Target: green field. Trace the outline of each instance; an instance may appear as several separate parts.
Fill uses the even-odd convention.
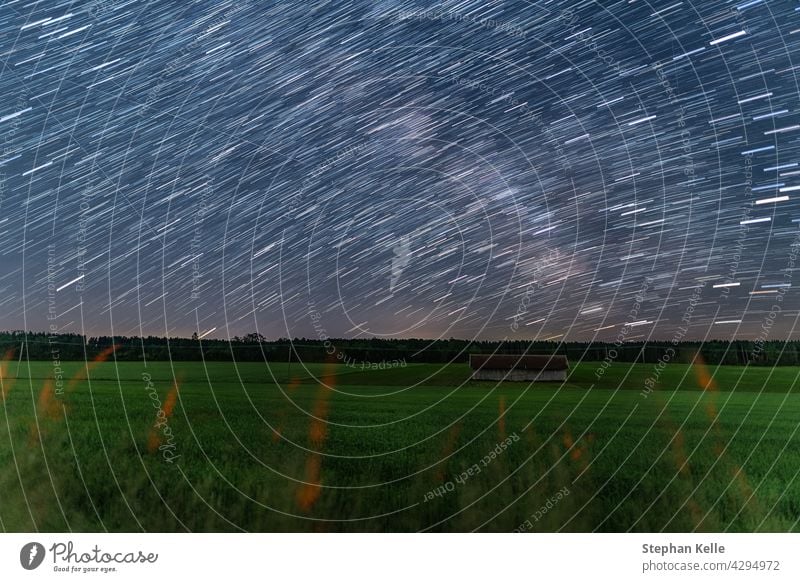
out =
[[[86,379],[86,363],[64,363],[63,385],[56,386],[51,362],[14,362],[3,367],[0,424],[0,528],[10,531],[515,531],[797,531],[800,517],[800,417],[799,368],[709,368],[715,380],[709,384],[697,366],[668,365],[652,394],[641,393],[653,365],[613,364],[597,381],[597,363],[577,364],[566,384],[469,383],[467,365],[420,365],[366,372],[342,365],[314,364],[269,364],[130,362],[93,364]]]

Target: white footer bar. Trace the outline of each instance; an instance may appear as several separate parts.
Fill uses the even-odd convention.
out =
[[[800,538],[795,534],[248,534],[4,534],[0,536],[0,580],[103,580],[116,581],[167,580],[169,576],[192,580],[232,581],[255,579],[366,582],[423,582],[429,580],[474,581],[537,580],[750,580],[800,580]]]

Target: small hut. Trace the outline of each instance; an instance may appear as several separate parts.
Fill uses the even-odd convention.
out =
[[[469,362],[472,373],[471,379],[476,380],[535,382],[550,381],[565,381],[567,376],[568,364],[566,356],[558,355],[499,355],[471,354]]]

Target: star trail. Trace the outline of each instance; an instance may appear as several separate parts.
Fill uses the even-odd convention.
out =
[[[156,2],[103,1],[6,3],[1,6],[0,197],[0,328],[100,334],[230,337],[256,331],[267,337],[387,337],[600,340],[666,338],[739,338],[795,339],[800,286],[800,157],[796,50],[800,41],[800,3],[787,1],[541,2],[512,1]]]

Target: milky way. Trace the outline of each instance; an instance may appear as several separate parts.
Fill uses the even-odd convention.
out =
[[[800,5],[793,2],[511,2],[145,2],[102,0],[95,2],[4,3],[0,10],[2,33],[0,196],[0,328],[92,333],[231,336],[257,331],[268,337],[395,336],[582,340],[615,338],[624,328],[628,339],[663,338],[793,338],[800,302],[798,274],[800,166],[796,51],[800,37]]]

